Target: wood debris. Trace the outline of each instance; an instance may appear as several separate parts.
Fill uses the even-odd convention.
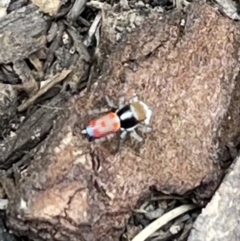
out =
[[[4,17],[6,14],[7,16],[7,9],[11,1],[9,0],[0,0],[0,19]]]
[[[46,42],[46,34],[48,26],[47,17],[43,18],[42,14],[38,11],[36,6],[32,5],[28,5],[13,12],[4,17],[0,22],[0,46],[1,44],[0,53],[0,63],[7,63],[14,62],[25,59],[31,54],[44,46]],[[8,50],[11,49],[11,51]]]
[[[48,15],[53,16],[57,14],[62,4],[64,4],[64,1],[58,0],[50,0],[52,1],[44,0],[32,0],[32,3],[37,6],[45,13],[50,14]]]
[[[66,69],[52,77],[51,79],[45,81],[48,83],[46,84],[39,89],[34,95],[25,102],[21,104],[18,108],[18,111],[23,111],[29,107],[30,105],[34,104],[34,101],[38,98],[44,94],[49,90],[55,85],[60,82],[67,77],[67,75],[72,71],[70,70],[66,70]]]

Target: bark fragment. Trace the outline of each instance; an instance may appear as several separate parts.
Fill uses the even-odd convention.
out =
[[[17,105],[16,98],[17,94],[15,89],[12,86],[12,85],[0,83],[0,138],[2,138],[6,136],[6,135],[9,131],[11,127],[11,122],[13,122],[16,118],[16,113]]]
[[[0,22],[0,59],[0,64],[14,62],[28,57],[28,56],[42,47],[43,47],[46,42],[46,33],[48,26],[47,19],[49,18],[43,16],[38,10],[36,6],[31,4],[21,8],[5,16]]]

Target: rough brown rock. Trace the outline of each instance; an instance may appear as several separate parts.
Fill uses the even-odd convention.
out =
[[[118,239],[132,208],[136,205],[139,199],[149,194],[149,187],[156,186],[158,189],[181,194],[195,188],[205,181],[218,180],[220,169],[218,162],[222,157],[223,150],[227,139],[219,131],[228,109],[239,69],[238,52],[239,40],[239,28],[237,24],[223,16],[207,4],[196,3],[189,9],[184,30],[180,25],[183,16],[175,12],[165,17],[161,20],[157,17],[146,20],[139,30],[125,37],[125,41],[116,47],[102,66],[103,74],[90,93],[72,99],[65,108],[69,116],[58,121],[52,134],[22,178],[17,187],[17,191],[8,208],[8,226],[16,232],[41,240],[97,240],[102,241]],[[85,114],[87,110],[104,105],[103,95],[107,94],[117,99],[121,94],[129,98],[134,91],[153,109],[152,125],[155,131],[145,136],[145,143],[140,147],[128,140],[119,155],[112,154],[116,146],[117,138],[105,143],[89,145],[87,140],[79,134],[80,130],[89,119]]]

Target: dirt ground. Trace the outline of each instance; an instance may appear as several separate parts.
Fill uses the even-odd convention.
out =
[[[217,240],[207,234],[215,232],[215,238],[224,230],[225,240],[233,236],[235,241],[240,238],[236,230],[239,218],[231,215],[237,213],[238,193],[237,185],[238,181],[233,160],[238,156],[240,137],[240,82],[239,74],[240,18],[238,14],[239,6],[229,0],[224,3],[220,0],[213,1],[128,0],[113,1],[57,0],[50,1],[40,0],[0,0],[0,240],[93,241],[116,241],[120,240],[143,241],[178,241]],[[121,130],[100,141],[89,138],[83,132],[90,120],[104,114],[98,110],[113,111],[108,107],[107,96],[116,106],[123,96],[126,106],[135,94],[151,109],[150,132],[144,133],[139,126],[136,130],[141,142],[129,132],[125,140],[121,141]],[[230,228],[214,225],[213,216],[223,220],[230,217],[236,221]],[[146,117],[145,109],[137,109],[137,116],[139,121],[144,121]],[[225,175],[233,161],[231,169],[236,176],[232,182],[233,175]],[[224,205],[232,200],[231,210]],[[223,216],[219,215],[221,207],[225,206]],[[208,203],[207,211],[201,212]],[[201,231],[202,223],[207,224]],[[226,192],[229,198],[223,198]],[[223,187],[229,184],[231,188]]]

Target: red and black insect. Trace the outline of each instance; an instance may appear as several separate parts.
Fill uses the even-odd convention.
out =
[[[106,99],[108,104],[113,110],[97,118],[90,121],[90,122],[84,130],[82,130],[82,133],[88,135],[88,137],[96,139],[100,139],[106,137],[111,134],[121,131],[122,132],[120,136],[123,139],[125,139],[128,132],[131,133],[129,134],[141,143],[142,139],[136,132],[135,129],[137,128],[144,132],[148,132],[152,129],[148,126],[152,115],[152,112],[148,106],[143,102],[138,100],[138,97],[135,95],[128,104],[124,104],[124,99],[122,98],[119,99],[119,109],[107,96]]]

